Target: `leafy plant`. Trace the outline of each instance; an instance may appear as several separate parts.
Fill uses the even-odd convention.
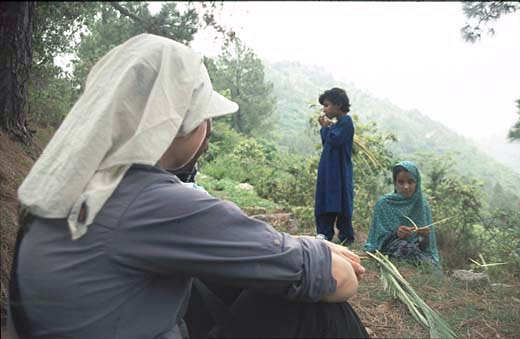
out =
[[[429,330],[431,338],[457,338],[456,334],[451,329],[446,321],[434,310],[429,307],[418,295],[408,282],[402,276],[398,270],[389,259],[378,251],[374,254],[366,252],[370,257],[376,260],[379,265],[382,279],[385,290],[391,292],[394,298],[397,298],[406,305],[411,314],[418,323]]]

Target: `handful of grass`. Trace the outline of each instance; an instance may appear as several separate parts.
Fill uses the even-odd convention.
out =
[[[385,291],[390,291],[395,299],[396,297],[403,302],[417,322],[425,328],[429,328],[430,338],[457,338],[455,333],[451,329],[444,319],[435,311],[428,306],[417,294],[408,282],[404,279],[395,266],[391,263],[389,259],[377,250],[375,255],[369,252],[366,253],[378,262],[381,272],[381,278],[383,282]]]

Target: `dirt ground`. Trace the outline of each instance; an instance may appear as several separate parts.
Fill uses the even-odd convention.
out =
[[[4,307],[7,296],[8,286],[8,278],[11,266],[12,249],[14,244],[17,226],[17,215],[16,217],[17,205],[16,190],[29,171],[34,162],[45,146],[53,133],[51,129],[37,129],[31,146],[26,146],[14,141],[9,138],[7,134],[0,132],[0,262],[0,279],[1,285],[0,289],[1,313],[2,325],[4,322]],[[3,334],[1,338],[5,338]]]

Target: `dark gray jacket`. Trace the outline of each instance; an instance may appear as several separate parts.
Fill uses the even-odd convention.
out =
[[[317,240],[295,238],[275,230],[272,226],[247,216],[234,203],[217,199],[202,191],[184,185],[174,176],[153,166],[133,165],[98,215],[86,235],[76,241],[72,241],[65,219],[33,219],[20,246],[18,270],[18,281],[25,312],[31,323],[33,337],[41,336],[96,339],[105,338],[145,338],[180,337],[178,325],[182,320],[190,293],[192,277],[208,278],[233,286],[256,289],[293,299],[315,301],[335,290],[336,283],[331,274],[331,254],[327,245]]]

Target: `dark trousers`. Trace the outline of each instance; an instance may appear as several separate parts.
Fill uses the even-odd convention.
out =
[[[251,290],[242,290],[214,283],[206,283],[206,286],[219,297],[229,310],[229,318],[216,324],[214,316],[209,311],[202,295],[198,293],[197,288],[193,289],[185,319],[191,339],[226,338],[369,338],[367,331],[356,313],[348,303],[299,302],[287,300],[282,297],[264,294]]]
[[[344,215],[336,213],[324,213],[316,216],[317,233],[325,235],[329,241],[333,239],[334,233],[334,224],[336,221],[336,227],[339,231],[338,237],[341,242],[346,240],[350,242],[354,240],[354,232],[352,224],[352,219]]]

